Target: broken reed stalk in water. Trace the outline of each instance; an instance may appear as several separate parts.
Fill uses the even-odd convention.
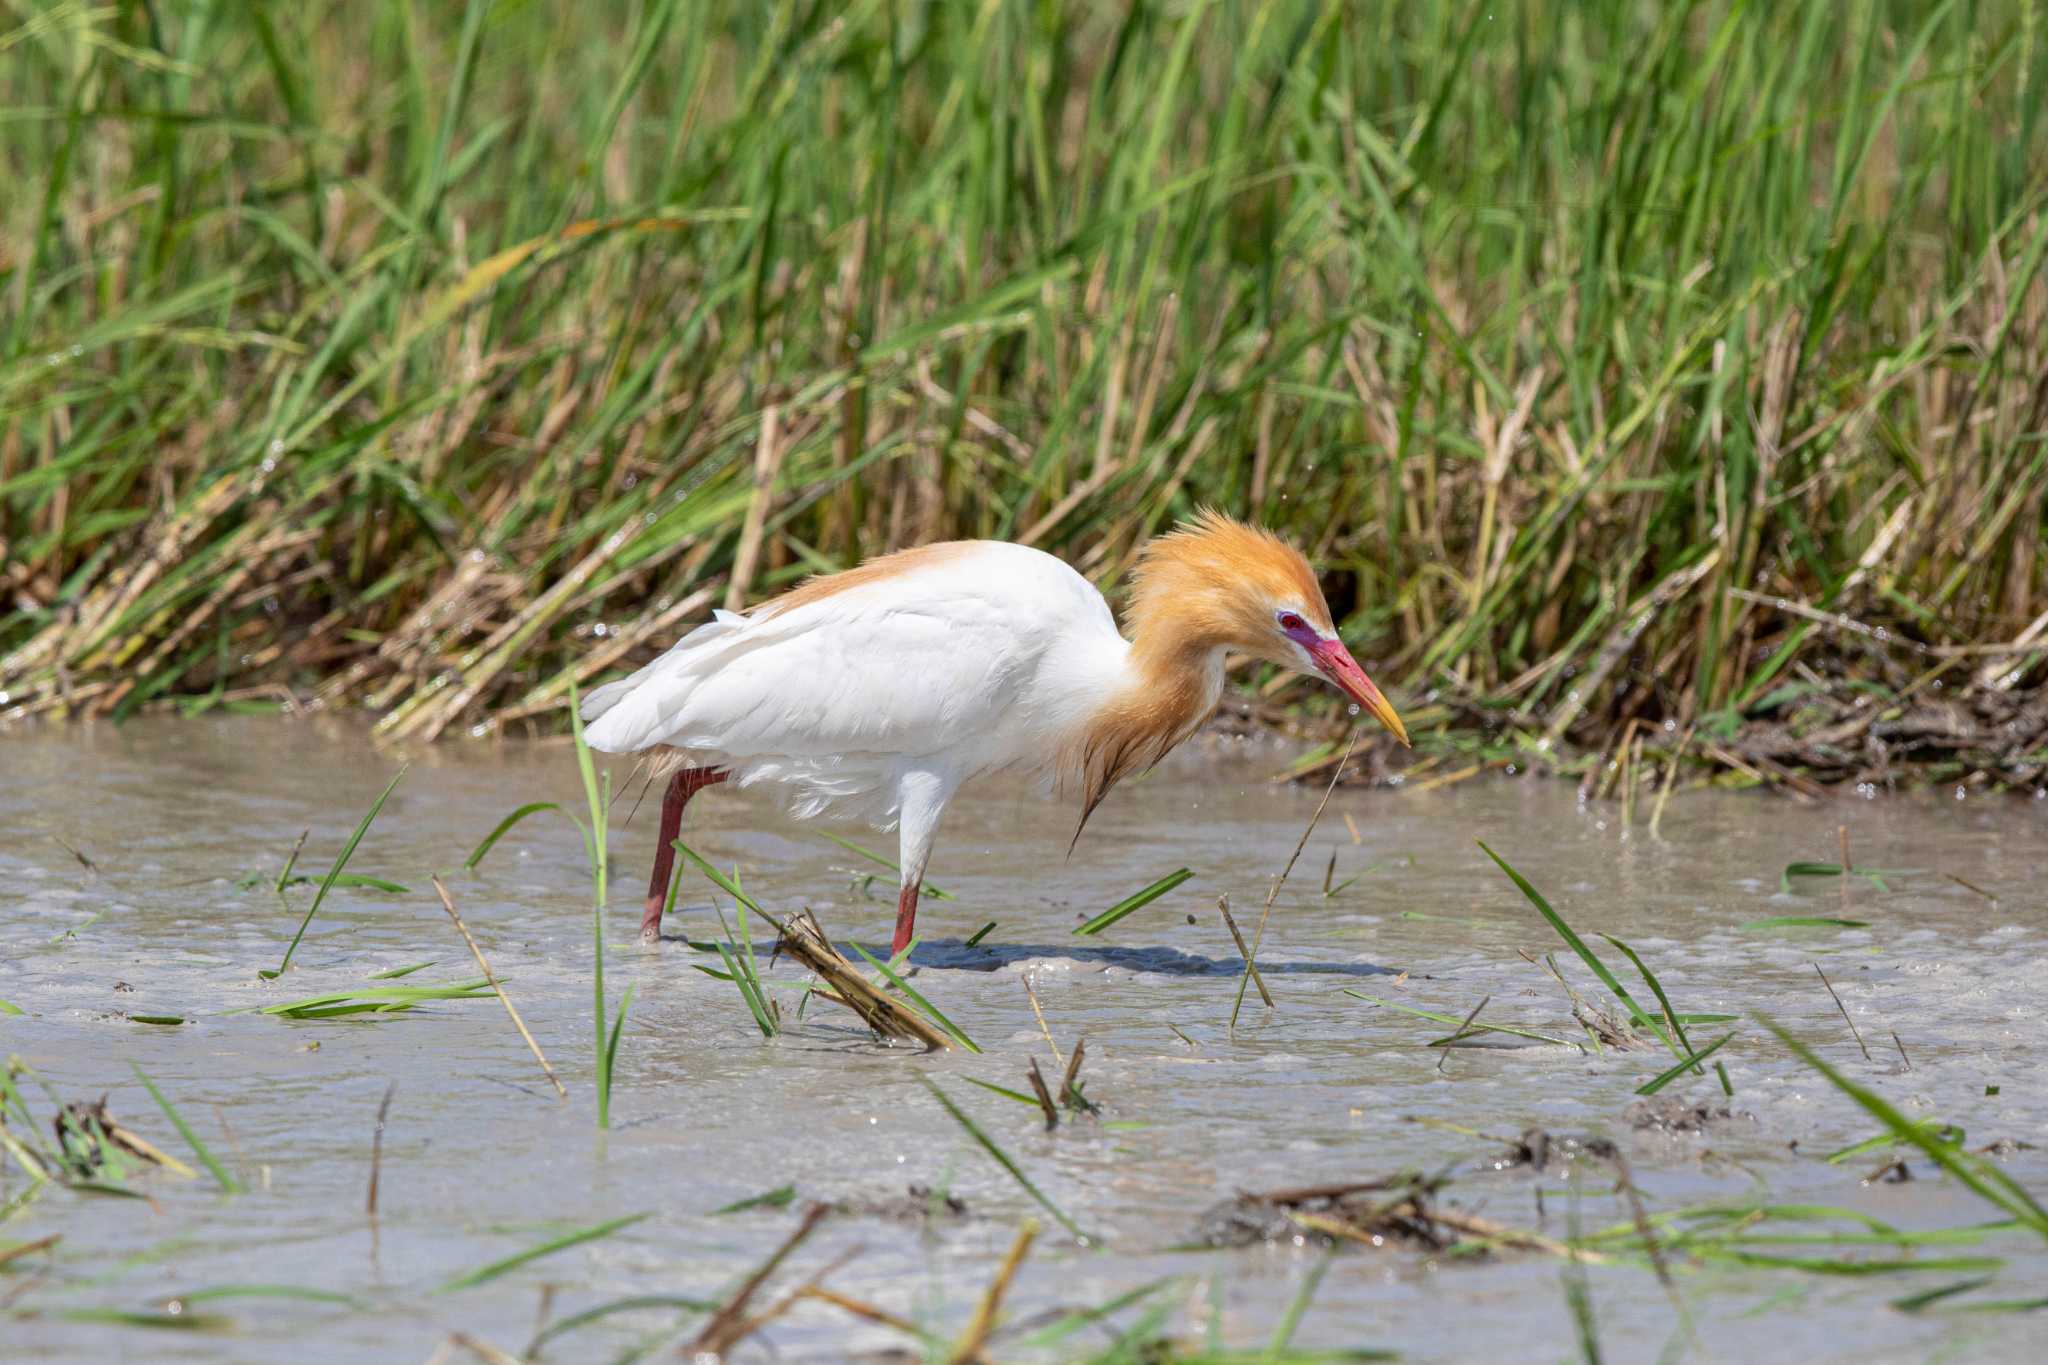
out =
[[[1053,1130],[1058,1125],[1058,1112],[1035,1057],[1028,1059],[1027,1076],[1037,1103],[1045,1116],[1047,1131]]]
[[[1853,1037],[1867,1062],[1874,1060],[1860,1033],[1837,992],[1817,962],[1813,962],[1816,972],[1851,1032]],[[1846,874],[1842,879],[1846,886],[1847,879]]]
[[[1065,1061],[1046,1021],[1030,975],[1026,973],[1020,976],[1041,1031],[1053,1053],[1056,1065],[1064,1067]]]
[[[756,907],[780,932],[781,947],[820,978],[824,985],[813,992],[820,998],[852,1010],[871,1029],[880,1035],[917,1042],[929,1049],[952,1048],[956,1043],[947,1033],[915,1011],[875,988],[852,963],[837,952],[808,909],[782,922]]]
[[[511,1020],[533,1054],[560,1098],[567,1098],[565,1088],[498,980],[459,914],[449,892],[436,873],[429,876],[445,910],[472,953],[490,986],[506,1009]]]
[[[389,1109],[396,1091],[396,1081],[392,1080],[388,1084],[379,1106],[373,1132],[373,1147],[371,1168],[366,1197],[366,1213],[373,1221],[378,1213],[381,1172],[382,1147]]]
[[[1252,955],[1230,912],[1228,893],[1219,896],[1218,907],[1224,922],[1251,976],[1251,980],[1258,990],[1262,1000],[1268,1008],[1275,1008],[1275,1003],[1254,965]]]
[[[986,1289],[966,1329],[948,1356],[949,1365],[963,1365],[980,1359],[989,1337],[995,1326],[1000,1306],[1039,1230],[1038,1220],[1028,1218],[1020,1228],[995,1277]]]
[[[1358,730],[1353,726],[1343,753],[1333,770],[1329,784],[1298,841],[1293,852],[1269,891],[1253,939],[1250,952],[1246,954],[1246,969],[1236,993],[1230,1024],[1234,1028],[1240,1013],[1246,988],[1256,970],[1255,957],[1262,942],[1272,906],[1318,823],[1342,775],[1357,741]],[[1271,996],[1266,996],[1267,1005],[1272,1006]],[[1266,995],[1262,984],[1261,995]]]
[[[813,1203],[807,1210],[801,1223],[713,1316],[686,1350],[694,1358],[720,1358],[750,1332],[753,1326],[745,1313],[754,1296],[794,1249],[807,1238],[830,1210],[829,1204]]]

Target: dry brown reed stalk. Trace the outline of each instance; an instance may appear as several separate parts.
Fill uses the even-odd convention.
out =
[[[436,873],[430,878],[444,908],[468,946],[489,984],[504,1006],[515,1027],[544,1071],[560,1098],[566,1098],[566,1089],[506,993],[459,914],[448,891]]]
[[[62,1240],[62,1234],[51,1234],[39,1239],[8,1248],[0,1251],[0,1266],[4,1266],[13,1261],[53,1247]]]
[[[1252,956],[1230,911],[1228,892],[1219,897],[1218,905],[1219,911],[1236,947],[1251,973],[1251,978],[1264,1004],[1269,1008],[1274,1008],[1275,1004],[1253,962]]]
[[[1045,1118],[1048,1132],[1058,1126],[1059,1114],[1035,1057],[1027,1062],[1027,1079]]]
[[[827,1204],[813,1203],[806,1211],[800,1224],[713,1315],[682,1353],[697,1358],[722,1356],[754,1329],[745,1315],[754,1296],[794,1250],[807,1239],[830,1210]]]
[[[1085,1037],[1076,1041],[1061,1082],[1059,1098],[1062,1103],[1080,1109],[1085,1109],[1090,1107],[1082,1097],[1076,1085],[1085,1055]]]
[[[1853,1037],[1866,1061],[1874,1060],[1859,1031],[1837,992],[1818,963],[1813,962],[1816,972],[1851,1032]]]
[[[396,1080],[388,1083],[379,1105],[373,1129],[373,1144],[371,1168],[366,1195],[366,1213],[373,1221],[378,1214],[381,1177],[382,1148],[388,1114],[396,1089]]]
[[[836,1291],[821,1287],[809,1287],[801,1291],[802,1297],[833,1305],[852,1315],[915,1337],[922,1337],[926,1334],[917,1324],[872,1304],[852,1298]]]
[[[1010,1288],[1039,1230],[1036,1219],[1028,1219],[1020,1228],[994,1278],[984,1292],[968,1325],[948,1355],[949,1365],[964,1365],[984,1359],[984,1348],[995,1326],[1002,1301]]]
[[[756,570],[768,511],[786,448],[780,437],[780,407],[770,403],[763,411],[756,449],[752,490],[727,586],[725,604],[727,611],[739,611],[746,603]]]
[[[1621,725],[1741,715],[1742,734],[1692,758],[1797,789],[1760,759],[1836,782],[1911,770],[2037,786],[2044,724],[1992,707],[1966,729],[1763,752],[1816,708],[1851,714],[1871,680],[1895,696],[1922,659],[1945,672],[1947,710],[2042,695],[2048,363],[2042,146],[2005,137],[2038,103],[2043,49],[2030,39],[1987,68],[1983,34],[2033,32],[2033,5],[1991,0],[1985,17],[1871,48],[1860,7],[1775,7],[1738,46],[1640,5],[1559,32],[1556,62],[1591,77],[1553,100],[1510,24],[1469,29],[1444,5],[1327,26],[1329,79],[1297,81],[1298,43],[1192,41],[1178,86],[1156,83],[1187,28],[1159,22],[1102,44],[1097,6],[1071,6],[1018,34],[971,6],[935,8],[927,61],[902,66],[890,7],[815,7],[763,26],[757,4],[704,0],[652,65],[593,7],[494,14],[468,94],[429,160],[403,107],[367,99],[379,6],[323,6],[280,51],[252,6],[221,11],[187,81],[157,92],[146,62],[107,66],[109,101],[171,100],[158,121],[97,121],[73,144],[32,119],[0,126],[0,160],[63,201],[70,230],[46,233],[29,196],[0,208],[0,251],[23,280],[0,375],[0,719],[296,697],[392,714],[394,735],[555,726],[534,694],[642,661],[694,616],[678,599],[752,597],[910,539],[1029,535],[1108,588],[1148,536],[1205,499],[1274,521],[1328,567],[1342,624],[1381,635],[1390,666],[1443,695],[1440,724],[1477,728],[1516,707],[1500,752],[1554,734],[1538,767],[1609,749]],[[1330,106],[1395,124],[1419,72],[1450,81],[1398,193],[1360,210]],[[275,197],[279,151],[265,139],[221,138],[209,99],[230,90],[257,123],[295,123],[296,89],[319,111],[308,142],[361,153],[309,156],[282,213],[311,219],[291,233],[240,206]],[[126,42],[127,8],[92,6],[18,63],[25,106],[63,108],[75,57]],[[957,93],[992,62],[1073,71],[1069,115],[1045,123],[1026,84],[963,107]],[[416,6],[418,38],[395,57],[405,89],[432,85],[466,7]],[[1586,212],[1558,213],[1543,194],[1471,215],[1518,156],[1536,185],[1571,185],[1598,164]],[[1249,164],[1283,224],[1216,216],[1218,189]],[[787,504],[750,496],[771,409]],[[771,85],[711,79],[680,98],[653,71],[772,71]],[[590,58],[569,89],[548,66],[502,59],[551,44]],[[1029,176],[985,151],[1016,127],[1040,127]],[[570,223],[598,163],[621,218]],[[1638,134],[1643,99],[1673,108],[1624,165],[1601,157]],[[1642,216],[1667,184],[1702,187],[1694,212]],[[821,137],[834,109],[884,107],[900,115]],[[1212,108],[1214,92],[1272,91],[1252,120]],[[1764,109],[1801,139],[1802,156],[1757,129]],[[1532,110],[1536,132],[1486,115],[1503,103]],[[1966,196],[1949,191],[1949,166],[1982,167]],[[701,210],[661,212],[681,183]],[[1417,327],[1383,327],[1422,298]],[[1137,213],[1124,187],[1158,187]]]
[[[1490,994],[1481,999],[1468,1014],[1451,1037],[1444,1042],[1436,1068],[1439,1073],[1443,1072],[1451,1049],[1457,1046],[1462,1039],[1471,1035],[1471,1025],[1490,1002]]]
[[[1065,1066],[1064,1059],[1047,1023],[1041,1007],[1030,975],[1027,973],[1020,976],[1040,1029],[1053,1053],[1056,1065]]]
[[[951,1037],[921,1015],[870,984],[857,968],[835,950],[808,909],[781,921],[769,916],[780,933],[780,947],[822,980],[824,985],[813,992],[820,998],[853,1011],[874,1033],[919,1043],[929,1049],[949,1049],[956,1045]]]

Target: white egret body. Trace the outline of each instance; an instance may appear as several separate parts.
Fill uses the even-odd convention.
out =
[[[657,859],[643,918],[643,937],[657,939],[675,841],[689,796],[717,782],[777,785],[794,815],[851,815],[900,832],[901,881],[894,949],[910,940],[920,887],[944,807],[965,782],[1002,773],[1035,780],[1082,801],[1082,822],[1119,778],[1152,765],[1204,723],[1221,698],[1225,652],[1235,649],[1329,678],[1406,740],[1397,715],[1339,641],[1313,574],[1299,553],[1267,534],[1207,512],[1195,522],[1146,545],[1134,576],[1127,640],[1098,591],[1065,563],[1036,549],[995,541],[948,542],[900,552],[803,585],[744,614],[721,612],[632,676],[592,691],[582,705],[590,745],[606,752],[656,751],[672,775],[664,797]]]

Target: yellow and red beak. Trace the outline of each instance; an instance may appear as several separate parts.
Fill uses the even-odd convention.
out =
[[[1402,719],[1338,638],[1328,638],[1306,646],[1320,671],[1337,687],[1372,714],[1405,746],[1411,744]]]

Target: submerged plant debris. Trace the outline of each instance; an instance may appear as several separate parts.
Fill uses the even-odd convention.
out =
[[[1299,1242],[1305,1238],[1329,1246],[1342,1241],[1397,1245],[1437,1252],[1457,1243],[1458,1232],[1436,1218],[1437,1196],[1444,1182],[1412,1174],[1383,1179],[1256,1192],[1241,1192],[1206,1209],[1197,1220],[1194,1241],[1209,1247],[1242,1247],[1264,1242]]]

